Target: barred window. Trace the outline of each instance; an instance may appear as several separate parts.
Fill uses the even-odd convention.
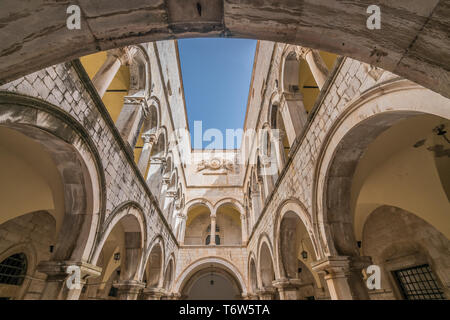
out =
[[[436,278],[429,265],[422,265],[398,270],[394,271],[394,275],[398,282],[399,286],[404,298],[408,300],[440,300],[445,298],[441,289],[438,284]]]
[[[21,286],[27,271],[27,261],[26,257],[24,253],[19,253],[10,256],[4,260],[0,263],[0,283],[4,284]]]

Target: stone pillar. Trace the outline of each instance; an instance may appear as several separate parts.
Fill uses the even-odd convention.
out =
[[[275,288],[266,288],[259,290],[257,293],[259,297],[260,300],[274,300],[275,294]]]
[[[43,261],[38,264],[37,269],[40,272],[47,274],[46,283],[41,298],[43,300],[76,300],[79,298],[83,286],[89,277],[98,277],[101,273],[102,268],[83,262],[61,261]],[[78,286],[76,282],[76,278],[72,278],[73,275],[77,275],[69,267],[79,268],[79,279],[80,281]],[[68,287],[70,283],[72,287]]]
[[[287,160],[285,156],[284,149],[283,141],[285,134],[286,133],[282,131],[278,129],[273,137],[276,157],[277,159],[277,164],[278,172],[276,173],[281,173]],[[271,131],[274,133],[274,130]]]
[[[124,48],[108,50],[107,55],[107,59],[93,78],[92,81],[100,97],[103,97],[105,93],[118,71],[121,65],[129,65],[131,62],[137,50],[133,47],[126,47]]]
[[[327,283],[330,293],[331,299],[336,300],[352,300],[369,299],[368,293],[363,280],[362,269],[366,266],[370,265],[370,257],[364,257],[334,256],[330,256],[312,264],[313,270],[319,273],[324,274],[324,278]]]
[[[129,147],[132,154],[138,138],[139,133],[142,127],[146,113],[148,108],[146,98],[144,97],[134,97],[128,96],[124,98],[124,104],[118,118],[116,122],[116,126],[121,135],[125,142],[127,142]]]
[[[118,299],[121,300],[137,300],[137,298],[140,292],[144,289],[146,283],[135,280],[120,280],[112,285],[118,289]]]
[[[150,165],[146,180],[149,187],[151,191],[155,196],[157,199],[157,196],[161,194],[162,172],[165,165],[166,160],[163,158],[154,157],[150,159]]]
[[[153,287],[148,287],[144,289],[143,290],[142,294],[145,300],[161,300],[161,299],[166,293],[164,289],[163,288]]]
[[[142,137],[143,141],[144,139],[144,144],[142,150],[138,163],[138,167],[143,176],[145,175],[147,167],[149,162],[153,144],[156,140],[156,136],[153,134],[144,134]]]
[[[259,190],[254,190],[256,191],[252,191],[251,196],[251,204],[253,212],[253,224],[257,224],[256,223],[261,213],[262,200],[260,195]]]
[[[210,238],[210,245],[216,245],[215,239],[216,223],[216,217],[215,215],[211,215],[211,221]]]
[[[297,293],[298,288],[302,285],[300,279],[293,279],[284,278],[273,281],[273,286],[277,288],[280,295],[280,299],[283,300],[298,300],[298,291]]]
[[[272,160],[273,157],[261,156],[261,164],[263,168],[262,169],[264,177],[263,179],[264,191],[265,196],[266,194],[266,199],[269,197],[274,186],[274,182],[273,176],[278,173],[277,172],[277,168],[276,164],[274,164]]]
[[[328,76],[328,69],[318,51],[314,49],[299,47],[301,57],[306,60],[316,82],[319,88],[321,90]]]
[[[285,126],[286,132],[290,146],[292,146],[297,136],[301,133],[307,122],[307,114],[303,102],[303,97],[301,93],[283,93],[280,112],[281,112]]]
[[[242,296],[243,300],[259,300],[259,296],[256,294],[251,293],[247,293],[246,295],[243,294]]]
[[[248,221],[245,213],[242,213],[240,217],[241,219],[242,238],[242,245],[247,245],[248,238],[248,234],[247,232],[248,228],[247,223],[248,225]]]
[[[186,217],[184,214],[180,213],[176,216],[179,220],[179,226],[177,234],[177,239],[180,245],[184,245],[184,241],[186,224]]]
[[[140,232],[125,232],[125,258],[121,266],[121,280],[126,280],[134,279],[137,272],[138,267],[140,263],[142,250],[141,245],[141,236]]]

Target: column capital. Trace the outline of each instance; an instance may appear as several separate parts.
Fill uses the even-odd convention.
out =
[[[131,294],[136,294],[140,292],[141,290],[145,288],[145,283],[140,281],[134,280],[119,280],[112,285],[119,290],[119,295],[120,293]]]
[[[87,278],[92,277],[96,277],[101,275],[102,268],[85,262],[79,261],[42,261],[38,264],[37,269],[39,272],[47,274],[51,278],[58,280],[63,280],[68,277],[69,273],[67,271],[69,267],[75,266],[80,268],[81,276],[81,281],[85,282]]]
[[[302,282],[300,279],[294,278],[281,278],[273,281],[272,284],[275,288],[280,289],[285,289],[298,288],[302,286]]]
[[[108,50],[107,53],[108,56],[112,56],[116,58],[120,61],[122,65],[130,65],[137,51],[137,48],[133,46],[129,46],[127,47],[119,48]]]
[[[160,300],[161,298],[162,297],[166,295],[166,291],[164,288],[156,287],[147,287],[143,289],[142,293],[147,299],[148,300]]]
[[[156,140],[156,135],[153,133],[145,133],[142,136],[143,141],[144,139],[144,143],[149,143],[153,144]]]
[[[176,217],[182,220],[186,220],[187,218],[184,214],[180,212],[180,213],[177,214]]]
[[[265,288],[258,290],[257,293],[260,298],[260,300],[271,300],[273,299],[276,292],[276,289],[272,287],[265,287]]]
[[[296,52],[298,53],[301,58],[306,59],[306,56],[310,53],[312,53],[312,49],[310,48],[302,47],[298,46]]]

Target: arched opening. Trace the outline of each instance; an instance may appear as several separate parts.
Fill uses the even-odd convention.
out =
[[[251,259],[250,260],[249,271],[249,275],[250,287],[252,291],[253,294],[257,294],[258,290],[257,275],[257,271],[255,262],[253,258]]]
[[[141,263],[142,257],[144,237],[142,223],[138,209],[128,205],[119,208],[112,214],[114,218],[111,221],[103,230],[101,240],[97,247],[94,258],[97,266],[101,267],[102,271],[99,277],[89,279],[87,284],[80,299],[111,299],[109,298],[129,299],[127,291],[121,292],[121,283],[124,282],[128,283],[139,280],[139,267]]]
[[[164,259],[162,246],[159,244],[155,244],[152,249],[149,255],[143,278],[143,282],[146,283],[146,288],[155,288],[159,286],[161,281],[162,276],[163,264]]]
[[[181,298],[187,300],[238,300],[242,299],[243,290],[240,277],[226,264],[216,261],[197,263],[192,269],[190,269],[182,279],[180,290]]]
[[[271,252],[267,243],[268,242],[263,241],[261,245],[259,252],[259,265],[260,283],[261,283],[260,287],[261,291],[260,294],[260,298],[264,300],[267,299],[275,299],[277,294],[276,290],[273,286],[273,282],[275,279],[275,275],[273,261]]]
[[[174,262],[173,258],[171,258],[166,268],[166,270],[164,276],[163,288],[165,289],[167,293],[169,293],[171,289],[174,277]]]
[[[0,133],[0,161],[3,167],[11,169],[4,172],[0,186],[1,212],[0,223],[22,224],[25,230],[10,232],[11,237],[16,239],[10,246],[19,245],[18,238],[26,253],[29,262],[32,254],[35,258],[30,276],[35,272],[36,268],[42,272],[46,272],[48,267],[66,261],[89,261],[92,253],[92,247],[96,234],[97,222],[103,219],[101,208],[103,195],[99,187],[101,177],[97,155],[89,140],[84,140],[85,132],[68,116],[62,117],[59,111],[44,103],[37,101],[30,102],[27,97],[9,95],[4,97],[0,115],[1,120]],[[69,294],[77,297],[79,293],[66,288],[61,281],[46,282],[42,273],[36,273],[36,279],[42,283],[37,287],[33,287],[33,292],[25,296],[20,292],[22,298],[47,299],[65,298]],[[22,235],[26,236],[30,231],[26,231],[30,225],[40,225],[38,230],[42,230],[42,243],[37,234],[22,239]],[[20,104],[8,103],[9,99],[16,99]],[[42,251],[36,253],[36,247]],[[93,219],[94,212],[98,219]],[[38,110],[36,106],[44,108]]]
[[[185,245],[206,245],[207,237],[211,235],[211,215],[210,208],[203,204],[197,204],[190,207],[187,212],[187,216],[185,233],[184,242]],[[211,242],[211,238],[209,238],[209,243]],[[220,226],[217,226],[219,229],[220,231]]]
[[[273,104],[271,107],[270,120],[271,128],[271,132],[274,136],[273,138],[275,143],[274,144],[277,154],[278,152],[279,172],[283,169],[285,164],[289,157],[290,148],[290,144],[284,121],[278,104]]]
[[[412,212],[433,226],[448,238],[450,224],[446,212],[450,210],[447,193],[440,177],[449,170],[447,153],[448,143],[443,135],[438,134],[437,126],[448,126],[448,120],[434,115],[408,110],[410,108],[415,110],[415,103],[420,104],[420,110],[430,110],[430,106],[439,101],[439,97],[431,95],[426,102],[409,100],[407,110],[385,112],[365,117],[366,119],[343,130],[338,134],[345,134],[338,143],[326,176],[326,187],[323,200],[325,233],[332,241],[330,245],[330,254],[350,257],[350,265],[359,264],[348,278],[349,289],[353,298],[369,298],[366,285],[362,280],[361,270],[370,263],[370,257],[361,257],[362,231],[366,217],[377,208],[384,205],[394,206]],[[366,110],[364,106],[349,117],[351,119]],[[402,105],[393,94],[391,103]],[[438,168],[448,168],[441,172]]]
[[[219,235],[221,245],[242,245],[242,231],[241,214],[238,210],[233,204],[229,203],[224,203],[217,208],[216,213],[216,228],[220,227],[219,234],[217,234],[217,229],[216,232],[216,238]],[[219,244],[216,239],[216,244],[217,245]]]
[[[317,299],[319,295],[322,296],[322,287],[321,280],[317,273],[312,270],[311,263],[317,260],[311,239],[305,225],[296,212],[289,211],[283,214],[278,233],[279,241],[280,269],[281,277],[289,280],[291,284],[288,290],[284,290],[285,299],[303,300],[308,299]]]
[[[368,291],[371,299],[384,299],[431,300],[447,299],[449,295],[448,286],[448,281],[450,254],[450,240],[434,227],[416,215],[401,208],[385,205],[377,208],[368,216],[363,228],[361,254],[371,256],[373,263],[381,268],[380,288]]]
[[[369,290],[370,297],[374,299],[431,299],[449,296],[444,274],[448,273],[445,266],[449,256],[450,219],[448,215],[450,208],[449,202],[448,175],[450,171],[450,144],[445,138],[445,134],[439,134],[438,128],[449,128],[450,120],[427,114],[418,114],[399,121],[378,135],[366,148],[356,167],[351,186],[351,208],[353,215],[355,238],[362,255],[370,256],[373,263],[380,265],[383,273],[382,282],[385,290]],[[423,292],[424,283],[417,283],[412,295],[400,282],[403,278],[400,271],[408,269],[407,273],[418,272],[417,277],[429,277],[435,279],[429,283],[434,288]],[[424,264],[429,267],[420,269]]]
[[[159,135],[155,144],[152,149],[150,157],[150,162],[148,170],[146,179],[150,189],[154,195],[161,195],[162,181],[163,173],[166,166],[166,137],[164,129]]]

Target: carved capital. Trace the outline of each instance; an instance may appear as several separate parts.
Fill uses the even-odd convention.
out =
[[[298,46],[296,51],[298,54],[302,59],[306,59],[306,56],[310,53],[312,53],[312,49],[310,48],[302,47]]]
[[[126,47],[108,50],[107,53],[108,56],[112,56],[120,60],[121,64],[124,65],[130,65],[137,51],[137,48],[133,46],[129,46],[131,47]]]
[[[142,135],[142,139],[144,140],[144,144],[154,144],[154,143],[156,140],[156,135],[151,133],[146,133]]]

